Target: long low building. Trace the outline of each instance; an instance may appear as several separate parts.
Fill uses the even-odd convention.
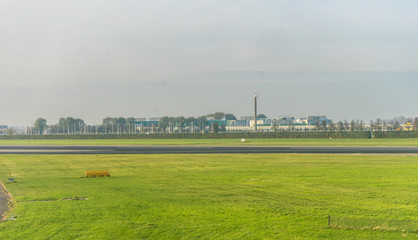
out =
[[[331,120],[323,116],[310,116],[303,118],[296,118],[292,116],[281,116],[276,118],[261,118],[257,119],[257,127],[259,131],[309,131],[315,128],[319,125],[330,124]],[[254,117],[246,116],[248,117],[242,117],[238,120],[216,119],[212,117],[207,117],[208,122],[205,127],[205,129],[198,129],[197,123],[186,123],[179,129],[175,119],[171,122],[169,124],[168,128],[170,132],[183,131],[187,132],[204,131],[211,131],[210,127],[216,124],[224,129],[220,131],[235,132],[253,131],[255,127]],[[159,130],[160,124],[160,118],[136,118],[134,124],[139,132],[154,132]]]
[[[316,126],[310,125],[300,125],[280,126],[266,126],[260,125],[262,126],[257,126],[257,130],[260,131],[309,131],[313,130],[317,127]],[[254,126],[227,126],[225,127],[227,132],[243,132],[254,131]]]

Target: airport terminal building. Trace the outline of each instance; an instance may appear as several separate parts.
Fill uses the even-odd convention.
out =
[[[320,124],[324,124],[328,125],[333,121],[325,116],[311,116],[299,118],[292,116],[280,116],[276,118],[257,118],[257,129],[260,131],[286,131],[290,130],[295,131],[310,131],[315,129]],[[193,124],[186,125],[181,128],[178,127],[175,122],[169,122],[169,132],[193,132],[202,131],[209,132],[214,124],[223,128],[223,131],[230,132],[240,132],[253,131],[255,125],[254,116],[242,116],[236,120],[216,119],[212,117],[207,117],[207,124],[204,129],[199,129]],[[160,126],[160,118],[151,117],[153,118],[136,118],[134,123],[136,128],[139,132],[145,132],[149,133],[156,132]]]

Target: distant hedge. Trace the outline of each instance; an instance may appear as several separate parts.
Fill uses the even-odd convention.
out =
[[[245,138],[338,138],[371,138],[370,131],[343,131],[339,132],[333,131],[335,132],[260,132],[256,133],[252,132],[238,133],[193,133],[152,134],[100,134],[78,135],[1,135],[0,139],[11,139],[9,140],[18,139],[222,139]],[[418,138],[418,131],[374,131],[372,138]]]

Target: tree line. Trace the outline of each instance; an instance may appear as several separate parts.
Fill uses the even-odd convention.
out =
[[[374,132],[366,131],[336,131],[332,132],[316,131],[303,132],[295,131],[284,131],[282,132],[251,132],[229,133],[180,133],[166,134],[162,133],[150,134],[80,134],[73,135],[64,134],[60,135],[56,134],[30,135],[0,135],[0,139],[229,139],[252,138],[324,138],[326,139],[331,138],[335,139],[360,138],[408,138],[418,138],[418,131],[378,131]]]
[[[343,121],[339,121],[335,123],[331,120],[328,124],[326,121],[316,122],[315,125],[316,129],[322,131],[363,131],[367,130],[376,131],[397,131],[402,130],[402,124],[411,123],[406,126],[407,130],[418,130],[418,118],[413,119],[411,118],[400,120],[401,117],[397,118],[390,120],[383,120],[379,118],[374,121],[372,120],[368,126],[361,120],[353,120],[349,122],[345,120]]]
[[[183,132],[200,132],[205,131],[216,132],[225,131],[225,126],[216,122],[211,124],[207,118],[212,118],[219,121],[224,120],[236,120],[236,118],[233,114],[220,112],[215,113],[197,117],[187,117],[182,116],[174,117],[165,116],[160,118],[158,124],[145,124],[137,123],[135,117],[130,117],[126,118],[122,117],[107,117],[103,119],[101,124],[95,125],[86,124],[84,120],[78,118],[68,117],[59,119],[58,123],[51,125],[47,125],[47,120],[43,118],[39,118],[35,121],[34,126],[28,130],[28,134],[32,134],[41,135],[46,133],[49,134],[129,134],[135,134],[141,132],[160,132],[164,133]]]
[[[122,117],[107,117],[103,119],[101,124],[93,125],[86,124],[84,120],[78,118],[68,117],[59,119],[58,123],[51,125],[47,125],[47,120],[43,118],[39,118],[35,121],[34,126],[27,130],[27,134],[33,134],[37,135],[48,134],[133,134],[146,132],[151,133],[212,133],[225,132],[226,128],[224,120],[237,120],[233,114],[220,112],[197,117],[187,117],[181,116],[175,117],[165,116],[160,118],[158,124],[150,122],[142,124],[137,122],[135,118],[131,117],[126,118]],[[413,119],[409,118],[400,117],[390,120],[383,120],[379,118],[367,125],[361,120],[353,120],[349,122],[345,120],[334,123],[333,121],[323,121],[315,123],[315,131],[352,131],[396,131],[403,130],[400,125],[409,122],[410,124],[406,126],[410,130],[418,130],[418,118]],[[294,126],[289,124],[288,130],[294,130]],[[272,128],[273,131],[278,130],[273,123]],[[262,114],[257,117],[266,117]],[[214,119],[209,122],[209,118]]]
[[[135,118],[131,117],[126,118],[122,117],[107,117],[102,120],[102,124],[92,125],[86,124],[84,120],[77,118],[69,117],[63,118],[63,117],[59,119],[58,124],[48,125],[46,120],[43,118],[38,118],[35,122],[33,127],[29,130],[29,134],[35,134],[39,135],[47,133],[50,134],[132,134],[136,133],[135,128]]]

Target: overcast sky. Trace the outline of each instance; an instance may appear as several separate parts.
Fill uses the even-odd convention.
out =
[[[71,116],[81,118],[91,124],[99,123],[106,116],[140,117],[181,116],[198,116],[218,111],[229,112],[239,116],[252,115],[252,94],[259,93],[259,111],[270,117],[285,115],[303,116],[316,114],[328,116],[335,120],[390,118],[401,115],[408,117],[418,116],[418,93],[418,1],[412,0],[358,0],[309,0],[200,0],[152,1],[130,0],[74,0],[70,1],[44,0],[0,0],[0,124],[29,125],[39,117],[47,118],[49,124],[57,123],[59,117]]]

